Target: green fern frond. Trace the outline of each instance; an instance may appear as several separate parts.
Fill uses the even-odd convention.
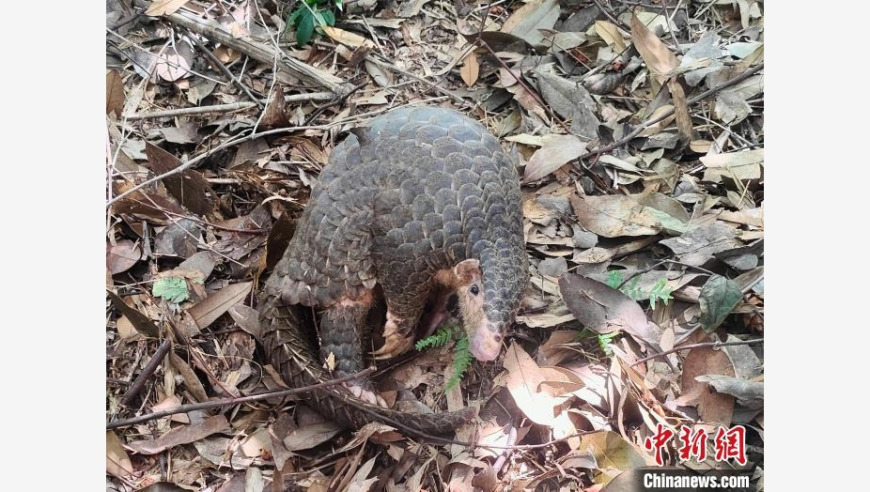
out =
[[[454,388],[461,380],[465,373],[471,365],[473,358],[469,345],[468,337],[466,335],[459,339],[457,342],[453,352],[453,374],[447,383],[447,390]]]
[[[454,338],[458,331],[458,324],[446,324],[440,328],[432,335],[416,342],[415,347],[418,352],[428,348],[440,347],[444,345]]]

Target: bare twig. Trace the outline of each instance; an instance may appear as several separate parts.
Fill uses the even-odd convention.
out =
[[[197,14],[182,9],[174,13],[162,16],[161,19],[184,27],[213,41],[221,43],[264,63],[272,64],[276,58],[280,62],[276,65],[279,71],[294,77],[300,78],[307,82],[327,89],[339,95],[349,90],[350,86],[337,76],[299,61],[272,47],[254,41],[250,39],[235,37],[214,21],[201,19]],[[134,0],[134,4],[138,7],[148,6],[144,0]]]
[[[147,381],[161,363],[171,347],[171,340],[167,337],[157,349],[154,355],[140,374],[132,384],[122,399],[120,404],[127,406],[137,396],[144,386]]]
[[[128,121],[190,115],[195,115],[226,112],[247,109],[258,106],[258,104],[246,101],[241,102],[215,105],[183,108],[135,114],[127,117]],[[307,101],[329,101],[335,98],[334,93],[324,92],[316,92],[312,93],[288,95],[284,96],[285,103]],[[257,100],[262,104],[263,100]]]
[[[646,357],[635,362],[630,366],[635,366],[653,359],[674,353],[680,351],[688,350],[697,348],[708,347],[716,348],[724,346],[749,345],[763,343],[764,338],[750,340],[731,342],[709,342],[684,345]]]
[[[662,115],[650,119],[642,123],[622,139],[600,148],[594,149],[579,157],[578,160],[589,158],[597,155],[609,152],[631,141],[647,128],[666,119],[674,114],[674,108],[665,111]],[[750,77],[764,68],[764,63],[760,63],[732,79],[687,100],[687,104],[691,106],[736,84]]]
[[[204,45],[195,35],[188,36],[196,45],[200,51],[211,63],[228,77],[238,89],[245,93],[251,101],[261,108],[265,105],[251,93],[247,86],[246,86],[240,82],[242,81],[235,77],[223,63],[208,49]]]
[[[106,429],[108,430],[140,423],[164,417],[170,415],[198,410],[209,409],[229,405],[258,401],[301,393],[328,387],[362,378],[366,378],[375,372],[375,368],[368,368],[355,374],[326,381],[313,385],[290,389],[264,392],[242,397],[225,398],[206,402],[184,405],[128,419],[114,421],[107,424]]]

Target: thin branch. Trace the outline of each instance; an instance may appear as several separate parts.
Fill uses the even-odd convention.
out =
[[[297,394],[327,387],[362,378],[366,378],[375,372],[375,368],[370,367],[355,374],[326,381],[313,385],[290,389],[264,392],[242,397],[225,398],[206,402],[183,405],[128,419],[114,421],[106,425],[106,430],[137,424],[175,414],[184,413],[196,410],[210,409],[228,405],[258,401]]]
[[[130,121],[177,116],[227,112],[252,108],[258,106],[255,102],[242,101],[241,102],[204,106],[193,107],[149,112],[131,115],[126,118]],[[288,95],[284,96],[285,103],[309,101],[329,101],[335,98],[334,93],[326,92],[316,92],[312,93]],[[261,99],[257,102],[263,102]]]
[[[675,113],[673,108],[666,111],[661,115],[655,118],[650,119],[636,127],[633,131],[623,138],[617,141],[598,149],[594,149],[580,156],[578,160],[589,158],[594,156],[612,151],[628,143],[649,127],[666,119]],[[708,90],[687,100],[687,105],[691,106],[736,84],[750,77],[764,68],[764,63],[760,63],[744,72],[736,77],[714,88]]]
[[[137,396],[144,386],[147,381],[156,370],[163,360],[170,349],[171,345],[171,340],[167,337],[157,349],[154,355],[140,374],[132,384],[122,399],[120,404],[127,406]]]
[[[631,364],[632,367],[656,358],[680,351],[698,348],[709,347],[716,348],[724,346],[749,345],[763,343],[764,338],[750,340],[731,342],[710,342],[691,344],[681,346],[646,357]]]

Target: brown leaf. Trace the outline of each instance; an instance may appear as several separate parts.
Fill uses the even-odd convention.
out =
[[[106,472],[117,477],[127,477],[133,474],[134,470],[130,458],[124,449],[120,440],[114,432],[110,430],[106,432]]]
[[[525,351],[516,343],[512,343],[507,351],[503,364],[507,374],[505,385],[513,397],[517,405],[527,417],[536,423],[543,425],[552,426],[555,417],[554,410],[557,400],[540,391],[540,385],[545,379],[544,373]]]
[[[460,74],[463,80],[466,84],[469,87],[473,86],[477,80],[479,75],[479,63],[477,57],[473,51],[466,58],[464,64],[460,70]]]
[[[505,32],[493,31],[485,31],[479,34],[480,39],[488,45],[494,52],[509,52],[523,54],[533,53],[535,48],[520,37]],[[465,36],[469,43],[476,43],[478,35],[477,32]]]
[[[323,422],[318,424],[309,425],[291,432],[283,441],[284,446],[291,451],[298,451],[310,449],[330,440],[337,434],[341,432],[341,428],[331,422]]]
[[[661,81],[674,70],[679,67],[679,60],[657,36],[651,31],[634,15],[632,15],[631,22],[631,36],[634,44],[647,66],[653,74],[659,76]]]
[[[708,383],[696,380],[697,376],[714,375],[734,376],[734,369],[727,355],[721,350],[715,350],[710,347],[701,347],[690,350],[683,364],[683,372],[681,380],[682,395],[691,397],[695,396],[694,401],[697,406],[702,421],[707,424],[730,426],[734,409],[734,397],[726,394],[716,392]],[[701,342],[706,340],[695,340],[694,343]]]
[[[200,329],[205,329],[231,307],[242,301],[250,291],[252,287],[252,282],[243,282],[229,285],[210,295],[187,310]]]
[[[120,200],[112,205],[112,214],[130,214],[139,219],[145,219],[160,225],[168,223],[167,212],[171,212],[183,216],[186,212],[174,199],[165,194],[165,188],[160,187],[157,191],[149,191],[143,190],[137,191]],[[113,194],[118,195],[130,189],[135,185],[127,181],[113,181]]]
[[[136,309],[128,305],[117,295],[108,290],[107,294],[111,300],[115,308],[131,322],[136,331],[143,335],[155,338],[159,337],[159,328],[154,324],[150,318]]]
[[[596,483],[607,483],[616,476],[619,472],[643,466],[647,463],[643,457],[630,442],[626,441],[620,434],[612,431],[603,431],[585,435],[581,439],[580,451],[587,451],[592,454],[602,473],[595,478]]]
[[[670,78],[667,84],[669,90],[674,104],[675,116],[677,127],[680,133],[681,141],[682,145],[686,145],[691,140],[693,128],[685,93],[681,84],[676,78]]]
[[[144,455],[154,455],[172,447],[197,441],[216,433],[223,431],[229,428],[229,423],[223,415],[217,415],[208,418],[199,423],[175,428],[156,439],[145,440],[134,442],[129,444],[130,448]]]
[[[138,244],[130,240],[121,240],[111,247],[107,255],[107,264],[110,271],[113,275],[126,271],[132,267],[137,262],[141,259],[142,252]]]
[[[241,329],[250,334],[259,340],[261,336],[262,331],[259,319],[259,311],[240,303],[229,308],[228,312],[235,322]]]
[[[658,234],[661,230],[661,225],[659,220],[643,206],[632,198],[624,195],[611,195],[578,197],[572,194],[570,200],[578,221],[583,227],[601,236],[612,238],[627,236],[644,236]]]
[[[678,237],[671,238],[660,241],[662,245],[666,246],[678,255],[679,260],[693,266],[701,266],[718,253],[743,246],[742,242],[735,238],[736,234],[735,230],[721,222],[715,222],[696,228]]]
[[[596,33],[609,45],[614,47],[616,52],[623,52],[626,48],[626,44],[619,28],[611,22],[603,20],[597,20],[594,25]]]
[[[106,114],[110,116],[113,112],[115,118],[119,118],[122,114],[125,101],[125,96],[123,82],[121,75],[115,70],[109,70],[106,75]]]
[[[532,45],[540,44],[543,39],[542,29],[552,29],[560,14],[560,8],[557,0],[533,0],[514,12],[503,25],[501,31],[515,35],[522,38]]]
[[[543,147],[539,149],[533,154],[525,168],[523,180],[524,183],[540,179],[548,175],[560,167],[583,154],[585,152],[587,144],[574,135],[554,135],[545,142]]]
[[[214,194],[207,180],[197,171],[188,169],[178,174],[162,179],[170,194],[178,200],[182,205],[195,214],[204,215],[213,211],[213,198]],[[145,150],[151,170],[158,174],[162,174],[170,171],[181,165],[181,161],[177,157],[154,145],[146,143]]]
[[[181,375],[185,382],[186,387],[196,401],[203,402],[208,400],[208,396],[202,384],[194,371],[183,359],[173,352],[169,351],[169,361],[177,372]]]
[[[363,46],[374,48],[376,47],[372,41],[352,32],[331,26],[321,26],[322,31],[335,41],[351,47],[356,48]]]
[[[602,283],[573,273],[566,273],[559,280],[559,287],[564,301],[576,318],[588,328],[598,333],[607,333],[623,330],[647,346],[657,347],[661,337],[661,330],[656,326],[649,322],[642,308],[632,299],[621,292]]]
[[[178,10],[190,0],[154,0],[149,6],[145,13],[147,16],[160,16],[172,14]]]
[[[270,95],[268,103],[265,109],[261,123],[264,128],[284,127],[289,125],[289,120],[285,111],[286,103],[283,94],[284,90],[282,85],[276,83]]]
[[[598,127],[600,122],[596,115],[597,105],[587,89],[581,84],[559,76],[544,67],[540,67],[533,72],[537,78],[537,84],[542,97],[561,117],[571,119],[570,132],[581,137],[587,141],[597,138]]]

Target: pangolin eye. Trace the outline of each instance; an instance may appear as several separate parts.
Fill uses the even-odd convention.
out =
[[[470,288],[470,290],[471,294],[476,296],[477,295],[479,294],[479,288],[477,284],[473,284]]]

